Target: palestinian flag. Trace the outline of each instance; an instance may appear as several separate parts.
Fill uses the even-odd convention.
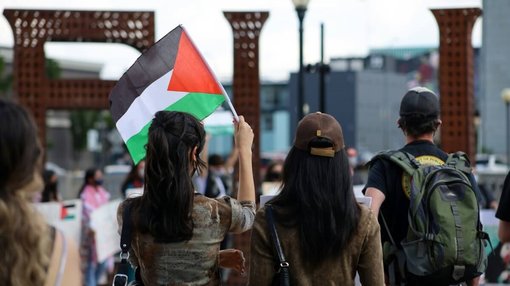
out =
[[[110,110],[115,124],[127,147],[135,164],[145,157],[145,146],[148,140],[148,130],[156,112],[162,110],[187,112],[202,120],[211,114],[225,99],[224,90],[182,26],[178,26],[141,55],[136,61],[124,74],[110,93]]]

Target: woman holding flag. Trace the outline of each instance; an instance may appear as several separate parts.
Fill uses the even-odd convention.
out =
[[[129,209],[133,230],[129,261],[136,267],[139,267],[141,279],[145,285],[220,285],[220,279],[218,269],[220,244],[227,232],[244,232],[252,227],[255,214],[255,193],[251,161],[251,147],[254,137],[253,132],[242,116],[236,124],[235,141],[239,154],[239,190],[237,199],[227,197],[212,199],[199,194],[193,189],[192,178],[194,173],[203,169],[206,165],[199,156],[205,141],[205,133],[203,125],[193,116],[183,112],[161,111],[156,113],[148,132],[144,193],[141,197],[129,199],[121,204],[118,211],[119,227],[122,227],[122,216],[125,209]]]

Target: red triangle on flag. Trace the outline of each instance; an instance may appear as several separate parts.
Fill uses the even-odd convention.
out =
[[[173,72],[168,87],[168,91],[177,91],[216,94],[223,94],[222,90],[212,73],[193,44],[184,29],[180,36],[179,46]]]

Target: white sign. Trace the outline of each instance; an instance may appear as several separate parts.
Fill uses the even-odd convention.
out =
[[[117,213],[117,209],[122,200],[118,199],[110,202],[98,208],[91,213],[91,219],[90,224],[95,233],[96,250],[98,261],[103,261],[120,251],[120,237],[118,233]]]
[[[37,210],[44,218],[48,224],[62,231],[65,236],[75,240],[76,244],[80,245],[81,228],[82,202],[78,199],[76,200],[71,200],[60,202],[34,203],[35,207]]]
[[[144,190],[143,186],[142,188],[130,188],[126,189],[126,198],[132,198],[142,196],[144,191]]]

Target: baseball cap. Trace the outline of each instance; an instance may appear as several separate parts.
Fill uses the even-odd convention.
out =
[[[297,149],[308,151],[313,155],[327,157],[334,157],[335,153],[341,150],[345,146],[343,137],[342,128],[336,119],[330,115],[325,113],[317,112],[306,115],[298,124],[294,143],[294,145]],[[317,138],[325,138],[331,141],[333,145],[332,147],[320,147],[310,146],[310,142]]]
[[[411,89],[406,93],[402,99],[400,107],[400,116],[403,117],[413,115],[419,115],[430,118],[435,118],[439,117],[440,110],[439,105],[439,101],[437,95],[432,91],[424,87],[416,87]]]

